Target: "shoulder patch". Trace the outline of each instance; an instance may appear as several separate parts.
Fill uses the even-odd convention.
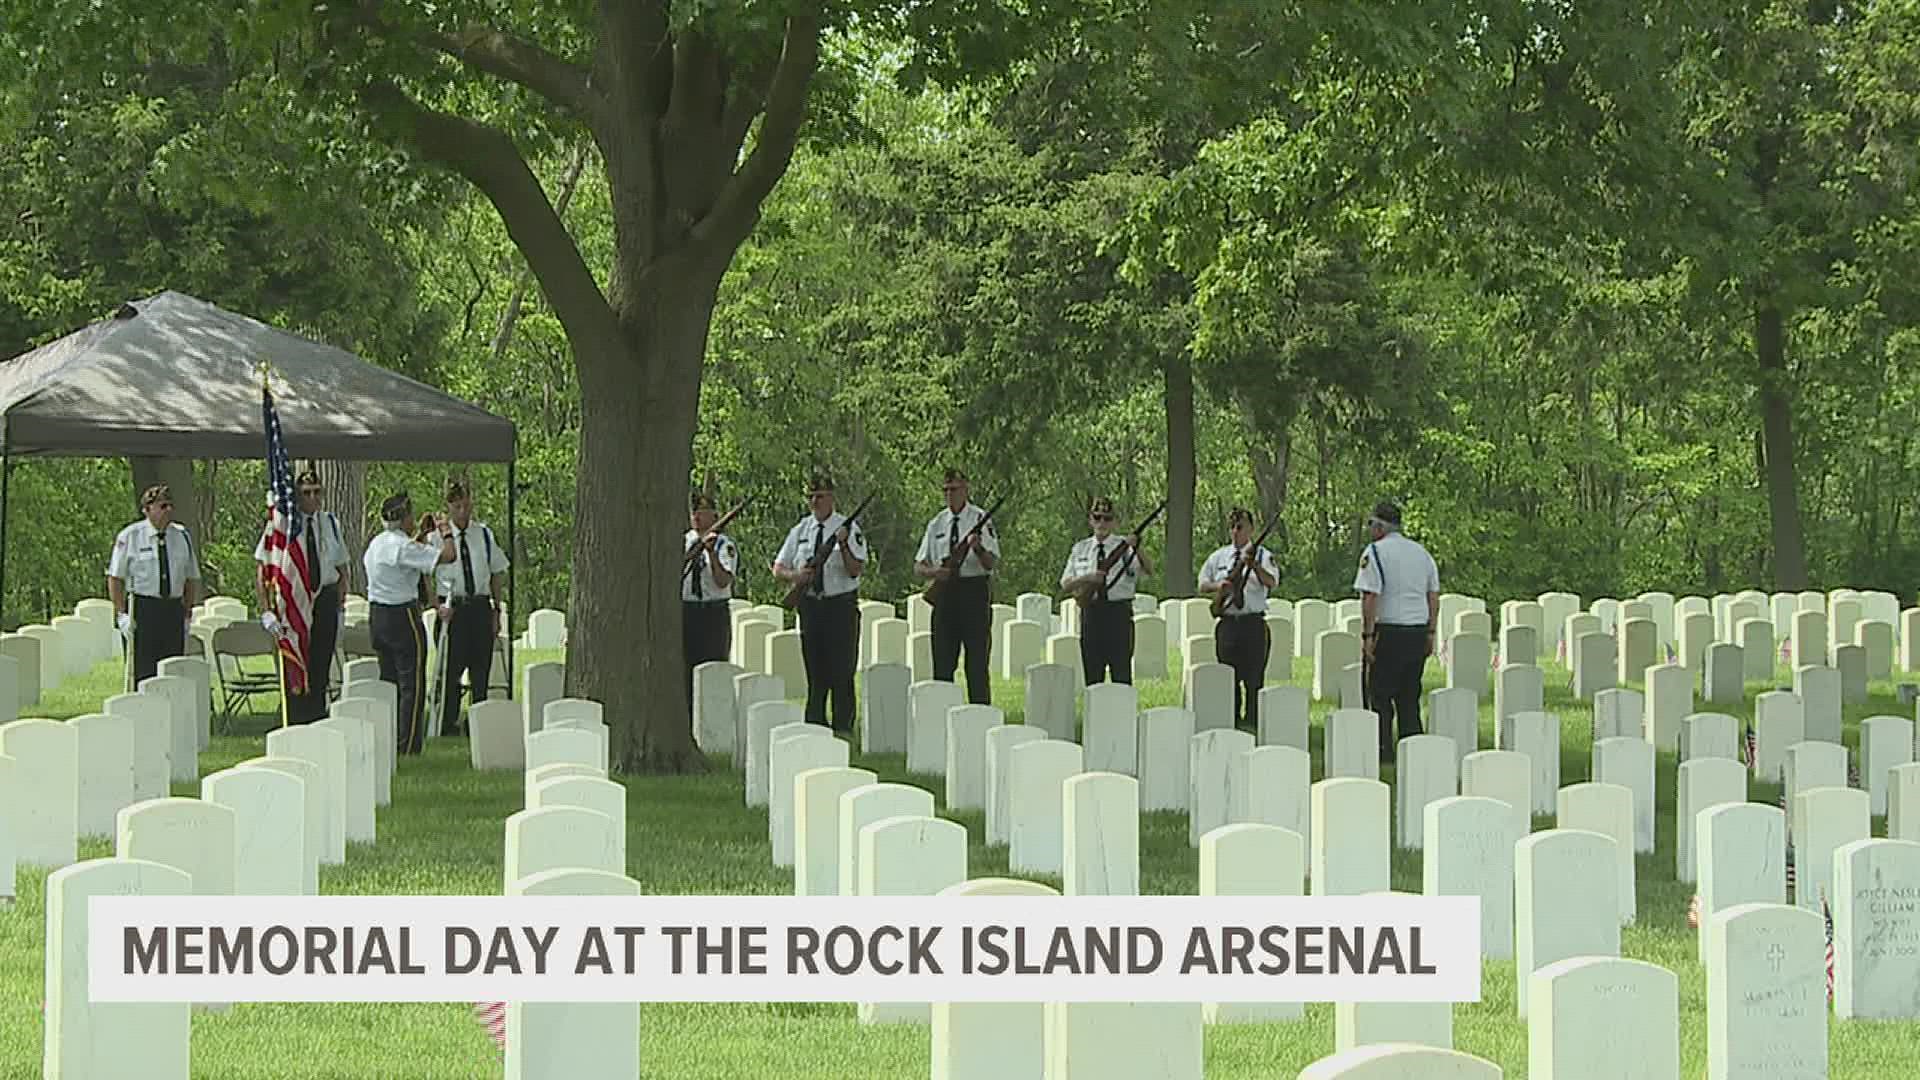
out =
[[[1368,568],[1370,564],[1370,553],[1363,553],[1360,562],[1360,568],[1364,570]]]

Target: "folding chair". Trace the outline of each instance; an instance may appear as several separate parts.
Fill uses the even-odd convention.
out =
[[[252,699],[259,695],[277,695],[281,690],[275,638],[263,627],[256,622],[236,622],[215,630],[211,639],[222,698],[221,709],[223,734],[227,731],[241,704],[247,705],[250,713]],[[265,658],[269,664],[264,672],[248,671],[243,661],[250,658]]]

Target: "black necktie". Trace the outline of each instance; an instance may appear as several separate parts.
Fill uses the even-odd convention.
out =
[[[817,558],[823,549],[825,543],[824,522],[817,522],[813,548],[813,553]],[[813,581],[813,591],[817,594],[824,595],[824,582],[825,564],[823,559],[820,564],[820,570]]]
[[[163,530],[157,536],[156,540],[159,568],[159,595],[163,598],[169,598],[172,594],[171,587],[170,564],[166,543],[166,535]]]
[[[467,534],[463,528],[461,535],[460,557],[465,587],[465,595],[469,597],[476,595],[475,582]]]
[[[705,553],[700,551],[692,577],[691,591],[694,599],[698,600],[703,597],[701,580],[706,570],[705,564],[706,560]],[[695,549],[697,552],[701,542],[700,538],[696,533],[695,544]]]
[[[318,584],[321,571],[319,560],[317,544],[317,536],[319,519],[317,515],[310,515],[307,520],[306,551],[307,560],[314,582]]]
[[[959,521],[958,515],[953,515],[950,520],[949,555],[958,549],[960,544]]]

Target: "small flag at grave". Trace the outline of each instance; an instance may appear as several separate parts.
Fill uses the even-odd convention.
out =
[[[1825,927],[1826,944],[1825,949],[1825,956],[1828,1000],[1831,1006],[1833,999],[1835,963],[1834,958],[1834,924],[1832,914],[1824,890],[1822,890],[1822,910]]]
[[[1698,930],[1700,926],[1700,900],[1698,892],[1692,895],[1688,907],[1687,918],[1689,929]]]
[[[1757,772],[1757,743],[1753,727],[1750,722],[1745,729],[1744,743],[1746,764],[1751,772]]]
[[[474,1004],[473,1008],[476,1021],[482,1028],[486,1030],[499,1049],[504,1052],[506,1041],[506,1002],[483,1002]]]

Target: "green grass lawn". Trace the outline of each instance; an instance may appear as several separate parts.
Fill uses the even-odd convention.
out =
[[[193,1017],[194,1075],[221,1080],[354,1077],[486,1077],[501,1075],[497,1051],[465,1006],[453,1004],[241,1004],[224,1013]],[[648,1005],[643,1012],[642,1067],[650,1080],[836,1080],[928,1077],[928,1029],[921,1027],[860,1028],[851,1005],[754,1004],[748,1005]],[[472,772],[464,741],[439,740],[421,758],[403,761],[374,845],[351,845],[346,866],[322,868],[321,891],[332,894],[499,894],[504,818],[523,807],[520,774]],[[791,873],[772,866],[764,812],[744,807],[741,777],[719,759],[710,775],[628,779],[629,872],[649,894],[783,894],[791,891]],[[1705,982],[1685,916],[1690,887],[1673,880],[1675,760],[1663,755],[1657,767],[1658,851],[1638,860],[1639,923],[1622,931],[1623,955],[1661,964],[1679,975],[1683,1077],[1705,1075]],[[44,873],[22,868],[17,906],[0,912],[0,1077],[35,1077],[40,1072]],[[1333,1047],[1333,1007],[1314,1004],[1303,1022],[1208,1029],[1205,1072],[1209,1080],[1269,1080],[1291,1076]],[[1510,1077],[1526,1076],[1526,1029],[1515,1017],[1513,964],[1488,963],[1479,1002],[1455,1007],[1455,1047],[1499,1063]],[[1847,1080],[1920,1075],[1920,1023],[1832,1022],[1829,1075]],[[1187,843],[1184,814],[1146,814],[1141,825],[1142,888],[1151,894],[1195,892],[1198,855]],[[1590,779],[1590,706],[1572,700],[1563,668],[1548,668],[1547,707],[1563,716],[1563,785]],[[36,714],[58,718],[85,714],[122,686],[117,661],[50,694]],[[201,759],[203,775],[260,753],[273,714],[242,723],[238,734],[216,737]],[[971,875],[1006,875],[1006,848],[984,848],[981,815],[959,814],[972,837]],[[1869,703],[1846,708],[1845,740],[1857,750],[1858,722],[1869,715],[1899,714],[1892,685],[1878,684]],[[934,778],[905,776],[902,756],[856,756],[855,764],[941,792]],[[1417,856],[1395,852],[1393,887],[1418,893],[1421,872]],[[1180,703],[1179,686],[1158,679],[1140,684],[1142,707]],[[1017,681],[995,680],[994,696],[1014,722],[1020,720],[1022,692]],[[82,840],[82,858],[111,855],[111,840]],[[1491,696],[1482,707],[1482,745],[1491,744]],[[1315,706],[1312,735],[1317,762],[1324,708]],[[1755,784],[1750,797],[1771,803],[1778,786]],[[1429,687],[1441,685],[1438,663],[1428,664]],[[519,653],[518,666],[554,656]],[[1744,708],[1720,710],[1750,716],[1754,684]],[[176,785],[175,794],[198,795],[194,785]],[[1303,662],[1292,677],[1311,680]]]

